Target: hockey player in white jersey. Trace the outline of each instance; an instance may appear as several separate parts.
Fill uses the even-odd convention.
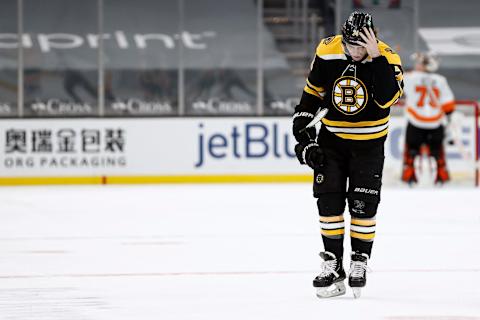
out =
[[[411,185],[417,183],[417,177],[414,164],[416,157],[420,155],[421,146],[425,145],[429,151],[429,155],[435,159],[437,166],[437,170],[435,180],[435,184],[442,184],[448,182],[450,179],[446,164],[446,159],[443,144],[445,133],[445,126],[455,108],[454,100],[454,96],[445,77],[434,72],[438,69],[438,62],[433,55],[426,53],[418,53],[414,55],[415,63],[415,69],[404,76],[405,111],[408,121],[405,144],[402,177],[402,181]]]

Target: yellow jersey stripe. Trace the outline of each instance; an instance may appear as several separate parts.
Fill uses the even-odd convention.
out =
[[[379,104],[375,99],[375,103],[380,107],[384,109],[389,107],[393,104],[398,100],[402,93],[402,91],[403,90],[399,89],[393,98],[385,104],[383,105]]]
[[[318,92],[314,90],[313,91],[310,87],[309,88],[307,84],[304,88],[304,91],[310,94],[322,99],[322,98]]]
[[[344,221],[344,219],[343,215],[338,215],[340,216],[321,216],[320,218],[320,222],[340,222]]]
[[[390,116],[388,116],[384,118],[379,120],[373,121],[365,121],[355,122],[339,121],[329,120],[325,118],[322,119],[322,123],[323,123],[328,126],[341,127],[365,127],[376,126],[384,124],[388,122],[390,118]]]
[[[371,134],[380,132],[383,130],[388,128],[388,123],[379,126],[369,127],[351,128],[345,127],[341,127],[325,126],[330,132],[335,133],[356,134]]]
[[[326,90],[322,87],[314,86],[308,79],[307,77],[306,81],[307,85],[313,89],[320,93],[320,92],[324,92]]]
[[[375,237],[375,233],[364,234],[351,231],[350,234],[351,237],[360,239],[365,240],[370,240],[374,238]]]
[[[377,133],[371,134],[354,134],[338,133],[334,133],[338,136],[344,139],[357,140],[369,140],[379,138],[384,136],[387,135],[388,131],[388,128],[384,130]]]

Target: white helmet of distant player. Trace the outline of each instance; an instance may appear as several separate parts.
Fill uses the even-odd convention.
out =
[[[418,64],[420,64],[424,66],[426,71],[430,72],[434,72],[438,70],[439,66],[439,61],[437,57],[434,54],[426,52],[417,52],[419,53],[415,53],[412,55],[412,59]]]

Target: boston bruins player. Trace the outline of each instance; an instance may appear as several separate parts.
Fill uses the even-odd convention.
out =
[[[348,283],[353,289],[355,298],[360,296],[360,288],[366,285],[367,261],[370,257],[375,233],[377,207],[380,201],[384,155],[384,144],[388,130],[390,108],[401,96],[403,87],[401,62],[399,56],[384,43],[377,40],[370,14],[353,11],[342,27],[342,34],[324,39],[318,45],[300,102],[293,116],[293,133],[298,143],[294,148],[300,163],[309,165],[314,171],[314,197],[318,198],[317,202],[320,218],[321,232],[325,250],[320,255],[323,260],[320,274],[312,281],[319,297],[330,297],[345,294],[345,287],[342,281],[347,277],[343,268],[344,209],[347,200],[351,217],[350,234],[352,251]],[[326,108],[328,112],[322,119],[322,126],[317,138],[315,128],[307,128],[318,111]]]

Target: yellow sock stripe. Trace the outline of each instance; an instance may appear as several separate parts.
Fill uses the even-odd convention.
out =
[[[330,230],[326,230],[322,229],[321,232],[322,235],[328,236],[343,235],[345,232],[345,230],[343,229]]]
[[[350,235],[351,237],[360,239],[365,240],[370,240],[374,238],[375,237],[375,233],[364,234],[352,231],[351,230]]]
[[[354,224],[360,226],[375,226],[376,224],[376,220],[368,219],[351,219],[351,224]]]
[[[344,220],[344,219],[343,215],[339,215],[337,216],[320,216],[320,222],[343,222]]]

